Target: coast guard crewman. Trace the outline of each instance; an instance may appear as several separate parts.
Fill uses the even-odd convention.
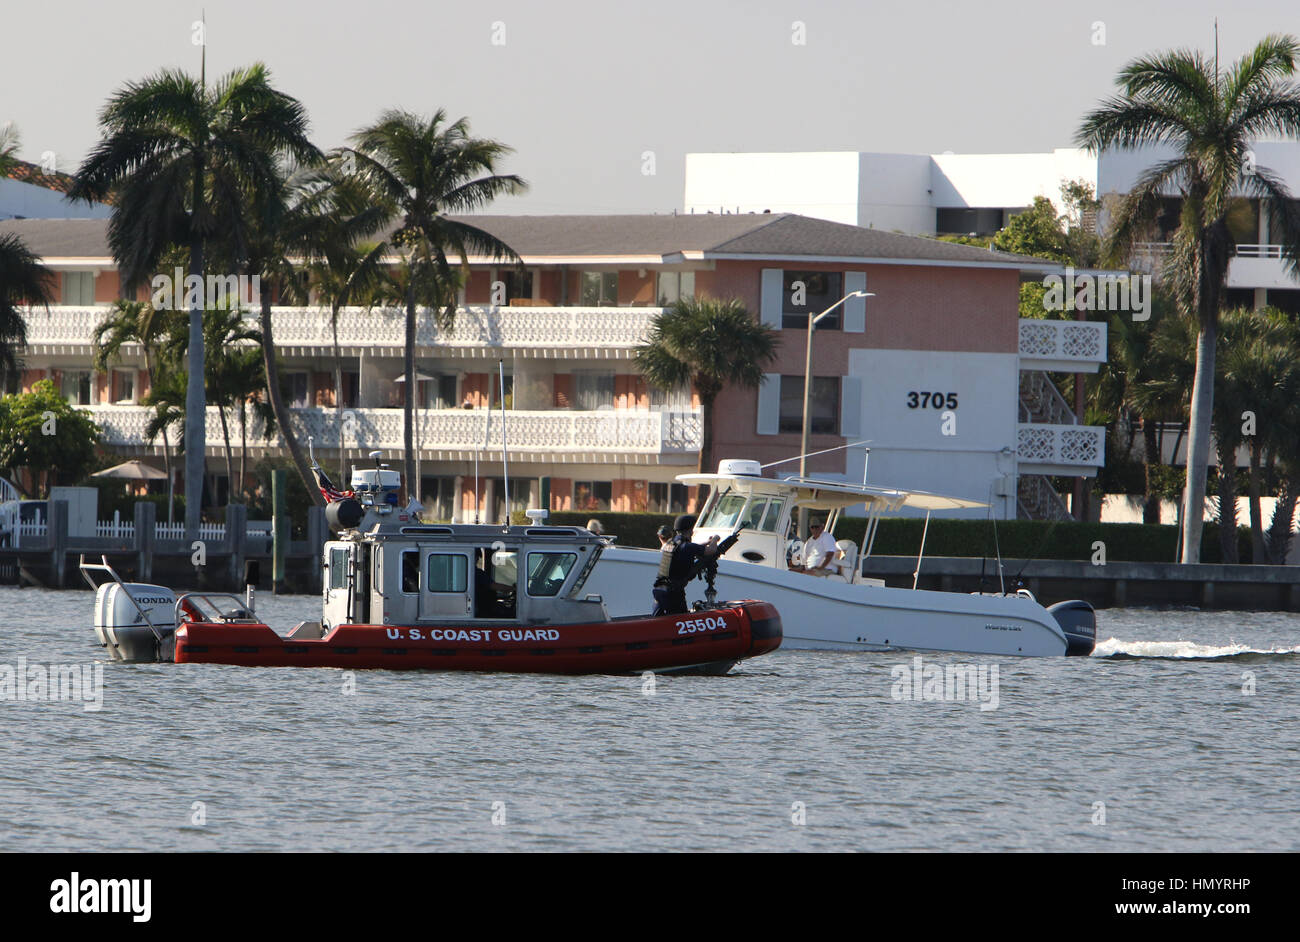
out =
[[[653,593],[656,604],[653,614],[657,616],[668,614],[686,614],[689,610],[685,594],[685,587],[694,574],[696,563],[699,559],[719,555],[718,536],[713,536],[704,544],[697,544],[690,541],[688,534],[693,530],[696,520],[694,516],[682,515],[675,518],[673,539],[663,542],[657,580],[654,584]]]

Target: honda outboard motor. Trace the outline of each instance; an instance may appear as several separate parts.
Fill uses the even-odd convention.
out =
[[[1090,603],[1080,600],[1071,600],[1054,604],[1048,607],[1048,612],[1052,614],[1062,629],[1067,641],[1066,656],[1088,656],[1094,651],[1096,640],[1096,621],[1095,610]]]
[[[175,609],[176,597],[173,591],[163,586],[133,583],[121,584],[110,582],[99,586],[96,593],[94,623],[94,631],[101,645],[106,648],[114,660],[132,663],[172,661],[174,655]]]

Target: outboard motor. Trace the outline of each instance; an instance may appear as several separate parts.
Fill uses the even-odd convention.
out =
[[[175,640],[175,593],[166,587],[146,584],[108,582],[99,586],[96,592],[94,615],[94,630],[97,638],[115,660],[127,662],[169,662],[174,660]]]
[[[1096,621],[1095,610],[1091,604],[1082,600],[1070,600],[1057,603],[1048,607],[1048,612],[1052,614],[1062,629],[1067,641],[1066,656],[1088,656],[1094,651],[1096,640]]]

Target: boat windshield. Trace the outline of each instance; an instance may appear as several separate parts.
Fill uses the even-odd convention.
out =
[[[734,529],[739,518],[745,507],[747,500],[743,494],[725,494],[714,503],[703,518],[695,525],[700,528]]]
[[[528,595],[536,597],[552,597],[558,594],[577,559],[577,554],[573,552],[530,552],[527,557],[528,561]]]

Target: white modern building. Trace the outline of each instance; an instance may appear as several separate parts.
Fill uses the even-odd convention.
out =
[[[1106,200],[1127,192],[1143,172],[1171,155],[1161,148],[1093,155],[1076,148],[1059,148],[1047,153],[1009,154],[896,154],[865,152],[758,153],[696,153],[687,155],[684,203],[686,213],[793,212],[852,225],[920,235],[951,234],[989,235],[1001,229],[1010,217],[1030,206],[1037,195],[1049,198],[1061,209],[1061,185],[1080,180],[1092,185],[1103,204],[1100,225],[1104,228]],[[1279,246],[1270,240],[1267,220],[1259,210],[1258,200],[1246,199],[1232,221],[1237,247],[1227,278],[1230,305],[1272,305],[1300,313],[1300,284],[1287,273]],[[1292,192],[1300,196],[1300,142],[1259,142],[1253,147],[1254,163],[1286,181]],[[1168,249],[1168,237],[1178,223],[1178,200],[1172,191],[1156,237],[1144,247],[1146,258],[1153,261]]]

